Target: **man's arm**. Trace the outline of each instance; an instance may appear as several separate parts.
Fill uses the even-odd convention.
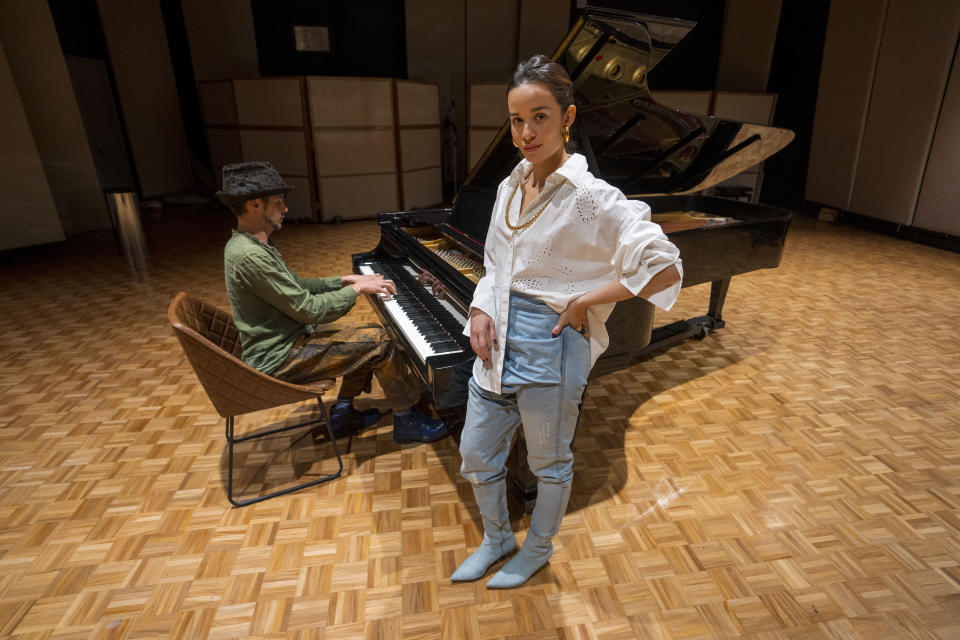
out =
[[[296,280],[306,289],[311,293],[318,294],[335,291],[349,284],[348,282],[341,282],[341,277],[302,278],[295,275]]]
[[[304,279],[297,278],[262,255],[251,255],[238,262],[238,274],[243,280],[246,287],[264,301],[294,320],[303,324],[311,324],[331,322],[345,315],[356,303],[357,293],[353,287],[347,286],[315,294],[302,283]]]

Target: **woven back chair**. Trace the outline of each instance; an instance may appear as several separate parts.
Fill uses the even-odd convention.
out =
[[[228,498],[234,506],[244,506],[335,479],[342,474],[343,462],[330,426],[329,416],[320,397],[335,385],[335,380],[322,380],[306,385],[288,383],[258,371],[241,360],[242,350],[239,333],[230,314],[207,302],[181,292],[172,301],[168,310],[168,318],[187,358],[217,412],[225,419],[226,435],[229,450],[228,479]],[[339,464],[338,471],[307,482],[244,500],[234,499],[233,491],[234,444],[266,437],[299,428],[323,423],[327,436],[332,444]],[[239,436],[234,433],[234,420],[236,416],[285,405],[315,399],[319,406],[322,417],[304,422]]]

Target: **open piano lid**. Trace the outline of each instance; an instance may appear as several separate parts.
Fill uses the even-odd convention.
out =
[[[571,136],[577,150],[585,156],[591,171],[631,197],[687,194],[708,188],[738,174],[782,149],[795,135],[789,130],[686,113],[659,104],[652,96],[646,81],[649,71],[696,25],[692,22],[589,7],[551,57],[565,67],[573,81],[577,115]],[[521,158],[513,146],[506,121],[459,192],[448,227],[456,235],[484,241],[498,186]]]

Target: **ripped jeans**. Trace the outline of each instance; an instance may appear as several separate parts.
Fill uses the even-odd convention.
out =
[[[570,486],[573,474],[573,456],[571,448],[579,414],[578,410],[591,366],[589,339],[567,325],[556,339],[550,335],[559,315],[543,303],[529,297],[511,293],[501,395],[487,391],[470,379],[466,422],[461,436],[462,476],[475,485],[488,485],[502,480],[506,473],[505,464],[515,429],[522,423],[527,447],[529,468],[542,483]]]

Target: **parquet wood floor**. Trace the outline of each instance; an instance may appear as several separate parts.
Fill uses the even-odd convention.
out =
[[[223,426],[189,368],[166,322],[166,304],[181,289],[227,306],[222,280],[222,250],[232,219],[221,212],[171,212],[148,225],[150,280],[133,283],[110,238],[91,234],[59,247],[6,254],[0,269],[0,636],[18,638],[506,639],[863,639],[960,637],[960,279],[960,255],[800,218],[791,229],[781,268],[735,277],[726,304],[727,329],[590,384],[576,446],[574,493],[550,566],[518,591],[487,591],[482,583],[452,585],[445,577],[480,541],[479,519],[452,443],[394,445],[388,422],[356,439],[338,481],[246,508],[232,509],[225,498]],[[288,226],[275,239],[294,269],[305,274],[348,273],[350,252],[375,247],[379,230],[371,220],[335,226]],[[302,438],[288,457],[289,438],[241,454],[240,481],[254,491],[329,467],[329,449]],[[664,321],[704,313],[709,292],[704,286],[687,290]],[[311,410],[307,405],[264,413],[265,422],[299,419]],[[530,520],[517,511],[513,523],[522,539]],[[372,319],[370,307],[360,306],[354,317]]]

